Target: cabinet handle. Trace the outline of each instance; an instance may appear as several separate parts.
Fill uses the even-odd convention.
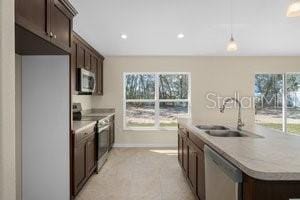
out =
[[[54,36],[53,36],[55,40],[57,37],[55,34]]]
[[[53,32],[50,32],[49,34],[52,39],[53,36]]]

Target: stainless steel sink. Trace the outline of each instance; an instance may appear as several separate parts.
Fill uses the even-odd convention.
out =
[[[197,125],[199,126],[195,126],[199,129],[204,130],[228,130],[230,129],[224,126],[216,125]]]
[[[248,137],[248,135],[244,134],[239,131],[231,130],[208,130],[204,132],[207,133],[209,135],[216,137]]]

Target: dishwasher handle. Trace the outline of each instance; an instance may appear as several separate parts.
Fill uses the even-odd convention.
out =
[[[236,183],[242,183],[243,179],[242,173],[241,170],[236,167],[228,161],[221,156],[216,152],[206,145],[204,147],[204,151],[205,157],[206,157],[214,162],[222,171]]]

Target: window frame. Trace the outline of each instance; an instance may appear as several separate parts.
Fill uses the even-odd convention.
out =
[[[288,114],[287,106],[288,100],[287,81],[287,76],[293,74],[300,75],[300,72],[283,72],[285,73],[279,72],[269,72],[271,73],[265,72],[261,72],[263,73],[255,73],[255,76],[260,74],[273,75],[281,75],[282,77],[282,130],[270,128],[268,129],[276,130],[281,132],[284,134],[288,134],[295,135],[299,136],[299,134],[292,133],[288,132],[288,117],[287,112]],[[256,119],[255,118],[254,124],[256,125],[263,126],[256,123]],[[254,89],[255,87],[255,81],[257,80],[254,80]],[[255,95],[255,90],[254,92],[254,97]],[[254,109],[256,109],[255,107]],[[266,126],[265,128],[267,128]]]
[[[192,90],[191,83],[191,73],[189,72],[124,72],[123,75],[123,130],[128,131],[167,131],[172,130],[170,131],[176,130],[179,128],[177,127],[161,127],[160,124],[160,118],[159,120],[160,112],[160,107],[159,109],[160,102],[187,102],[188,104],[188,113],[184,115],[179,115],[180,117],[185,118],[190,118],[191,116],[191,111],[192,107],[191,100],[191,94]],[[188,75],[188,99],[159,99],[159,75],[181,75],[179,74]],[[142,75],[140,74],[147,75],[154,75],[155,77],[155,95],[154,99],[131,99],[127,100],[126,97],[126,76],[129,75]],[[154,111],[155,115],[154,120],[154,126],[152,127],[128,127],[126,121],[126,104],[129,102],[150,102],[154,103]]]

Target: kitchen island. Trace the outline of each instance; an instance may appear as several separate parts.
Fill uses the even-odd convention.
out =
[[[294,198],[300,198],[300,137],[298,136],[284,134],[278,131],[269,129],[259,126],[247,127],[248,137],[217,137],[211,136],[196,127],[196,125],[204,124],[190,119],[180,118],[179,122],[178,139],[179,161],[194,192],[198,199],[205,199],[204,153],[203,152],[204,145],[208,146],[243,172],[243,199],[246,200],[272,200],[288,200]]]

